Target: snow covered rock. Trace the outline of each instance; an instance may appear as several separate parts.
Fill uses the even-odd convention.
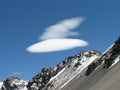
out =
[[[78,77],[86,77],[92,73],[92,72],[96,70],[99,65],[103,66],[103,69],[107,69],[115,65],[120,59],[120,38],[117,38],[119,39],[104,52],[102,54],[95,50],[82,51],[79,53],[73,56],[70,56],[66,58],[58,64],[56,66],[52,67],[43,68],[40,73],[39,73],[31,79],[33,80],[28,81],[22,80],[16,77],[10,77],[8,78],[4,81],[0,83],[0,90],[60,90],[75,78]]]
[[[104,67],[102,68],[108,68],[114,64],[115,61],[116,63],[116,57],[118,62],[120,58],[119,59],[120,51],[120,36],[116,42],[115,40],[115,42],[102,56],[102,60],[104,60]]]
[[[32,79],[28,84],[28,89],[31,90],[45,90],[43,89],[47,90],[51,89],[51,90],[55,88],[60,85],[61,85],[62,82],[66,82],[67,84],[67,81],[72,80],[76,75],[80,74],[83,70],[87,68],[89,64],[90,64],[99,57],[102,55],[97,51],[93,50],[89,50],[87,51],[83,51],[74,56],[71,56],[62,61],[54,67],[44,68],[41,70],[41,72],[34,77]]]
[[[10,77],[8,78],[4,81],[3,82],[2,90],[28,90],[27,87],[28,81],[25,81],[20,79],[16,77]]]

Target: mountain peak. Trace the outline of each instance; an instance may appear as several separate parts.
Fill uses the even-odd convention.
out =
[[[103,71],[104,70],[111,68],[113,66],[119,61],[120,57],[120,38],[118,38],[118,40],[112,45],[103,53],[102,54],[99,52],[95,50],[82,51],[79,53],[73,56],[70,56],[66,58],[58,64],[56,66],[52,67],[43,68],[40,73],[39,73],[35,76],[30,81],[26,81],[22,80],[17,77],[10,77],[8,78],[0,84],[1,88],[1,90],[64,90],[68,89],[68,86],[67,88],[63,88],[66,87],[71,82],[76,80],[76,78],[80,78],[78,79],[81,80],[85,79],[90,76],[91,73],[96,71],[100,69],[98,68],[101,67]],[[69,90],[73,90],[73,89],[70,89],[69,87]],[[75,89],[74,90],[79,90],[77,89],[73,88]]]

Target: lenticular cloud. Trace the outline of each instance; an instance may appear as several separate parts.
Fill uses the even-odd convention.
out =
[[[27,51],[35,53],[45,52],[49,52],[60,51],[65,50],[72,49],[76,47],[80,47],[88,45],[88,43],[86,41],[78,39],[51,39],[47,40],[44,41],[40,42],[39,42],[27,48]]]
[[[82,17],[77,17],[75,18],[67,19],[60,21],[57,23],[46,28],[44,33],[39,37],[41,41],[28,47],[27,50],[29,52],[35,53],[50,52],[59,51],[71,49],[78,47],[82,47],[87,45],[89,44],[85,41],[80,39],[74,39],[66,38],[70,36],[75,36],[79,34],[78,32],[71,31],[73,30],[79,26],[84,20],[84,18]]]
[[[85,18],[81,17],[77,17],[75,18],[67,19],[60,21],[54,25],[52,25],[46,28],[45,31],[40,37],[41,40],[53,39],[60,38],[65,38],[71,36],[75,36],[79,34],[78,32],[70,31],[73,30],[79,26],[80,25],[81,25]]]

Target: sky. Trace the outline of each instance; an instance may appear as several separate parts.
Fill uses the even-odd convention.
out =
[[[120,35],[120,4],[120,0],[0,0],[0,82],[11,76],[16,76],[22,79],[29,80],[34,76],[41,71],[42,68],[47,67],[53,67],[68,56],[72,56],[80,52],[80,51],[92,49],[102,52],[114,42]]]

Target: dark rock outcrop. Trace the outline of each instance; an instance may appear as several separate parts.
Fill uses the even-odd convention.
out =
[[[26,85],[27,87],[28,81],[26,81],[22,80],[17,77],[13,77],[15,76],[7,78],[4,82],[3,80],[3,83],[2,90],[27,90]]]
[[[102,54],[99,52],[95,50],[82,51],[74,56],[70,56],[66,58],[58,64],[56,66],[52,67],[43,68],[39,74],[38,74],[29,81],[25,81],[20,79],[16,77],[10,77],[6,79],[3,83],[1,90],[53,90],[52,86],[53,87],[56,87],[54,86],[60,82],[58,81],[62,82],[62,80],[65,81],[69,79],[79,72],[79,70],[83,70],[80,72],[84,72],[83,76],[89,76],[92,72],[96,70],[98,66],[103,65],[104,70],[105,69],[108,69],[115,61],[115,60],[120,54],[120,38],[118,38],[118,39],[106,52]],[[63,79],[66,75],[66,80],[64,80]],[[63,74],[62,75],[58,75],[59,74]],[[88,61],[91,60],[93,61]],[[59,76],[58,78],[57,75]],[[53,89],[56,90],[58,89]],[[68,75],[68,79],[67,77]],[[64,72],[61,72],[62,71]],[[61,83],[60,84],[61,86]]]
[[[117,57],[120,53],[120,36],[118,39],[114,44],[110,50],[103,55],[104,58],[102,58],[105,62],[104,63],[104,67],[102,68],[109,68],[112,64],[114,61],[116,57],[117,59]]]

